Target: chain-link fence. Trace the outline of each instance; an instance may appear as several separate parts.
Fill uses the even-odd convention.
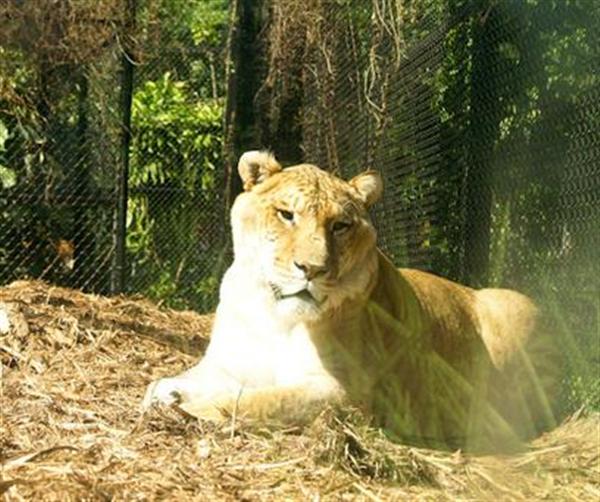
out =
[[[115,198],[114,181],[119,161],[119,151],[110,147],[119,133],[112,113],[119,99],[112,91],[115,87],[114,78],[105,86],[102,77],[119,70],[112,53],[98,49],[111,38],[111,30],[103,21],[116,15],[111,9],[89,9],[77,12],[46,2],[39,11],[29,6],[18,7],[18,3],[2,3],[0,15],[0,215],[0,282],[28,276],[67,283],[75,287],[92,288],[107,292],[110,284],[112,212]],[[82,27],[72,38],[59,35],[58,28]],[[76,47],[78,40],[82,43],[80,50]]]
[[[368,167],[382,171],[386,194],[374,213],[382,247],[399,265],[422,268],[473,286],[500,286],[514,288],[532,295],[554,315],[558,339],[569,355],[571,370],[566,400],[573,404],[588,400],[600,402],[597,374],[600,363],[600,338],[598,317],[600,242],[600,3],[587,1],[553,2],[542,0],[390,2],[386,0],[296,3],[290,0],[271,1],[261,15],[267,40],[261,44],[265,78],[258,90],[259,126],[253,142],[270,146],[287,161],[306,160],[348,176]],[[295,136],[303,152],[295,151],[288,141]],[[282,143],[281,131],[292,131]]]
[[[154,37],[147,37],[136,46],[144,61],[136,67],[132,114],[132,136],[127,235],[127,258],[129,291],[139,291],[175,306],[191,306],[204,310],[215,308],[218,283],[226,265],[225,243],[227,239],[223,198],[224,171],[221,163],[225,85],[224,71],[225,45],[227,30],[227,1],[181,3],[182,12],[155,12],[159,19]],[[164,3],[173,7],[173,2]]]
[[[224,222],[221,155],[224,100],[223,68],[228,10],[227,1],[106,0],[90,3],[45,0],[38,2],[9,2],[0,7],[0,279],[0,284],[26,276],[96,292],[138,292],[178,307],[212,308],[223,262]]]

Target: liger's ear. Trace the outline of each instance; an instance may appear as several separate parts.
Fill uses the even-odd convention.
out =
[[[369,207],[378,201],[382,194],[383,190],[383,182],[379,172],[368,170],[352,178],[349,182],[356,190],[360,198],[364,203],[366,207]]]
[[[238,171],[243,183],[244,190],[248,191],[255,185],[262,182],[269,177],[276,173],[281,171],[282,167],[270,152],[254,150],[244,153],[240,158],[238,164]]]

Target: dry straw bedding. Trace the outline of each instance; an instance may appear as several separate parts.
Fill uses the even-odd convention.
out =
[[[474,456],[415,448],[392,443],[351,410],[325,410],[311,426],[303,430],[269,427],[233,417],[220,424],[201,423],[172,409],[159,408],[142,417],[138,406],[148,382],[159,377],[172,374],[193,363],[205,346],[211,317],[162,309],[140,298],[105,298],[35,282],[17,282],[0,289],[0,308],[9,314],[12,329],[0,334],[0,359],[2,366],[0,405],[0,492],[5,500],[113,500],[160,499],[277,500],[286,499],[337,500],[519,500],[523,499],[600,500],[600,420],[594,415],[573,417],[555,430],[534,441],[527,451],[509,456]]]

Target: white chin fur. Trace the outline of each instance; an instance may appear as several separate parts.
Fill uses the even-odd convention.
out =
[[[277,300],[275,304],[275,311],[276,315],[289,321],[293,320],[300,321],[310,320],[317,317],[320,313],[320,309],[315,302],[308,301],[300,297],[293,296]]]

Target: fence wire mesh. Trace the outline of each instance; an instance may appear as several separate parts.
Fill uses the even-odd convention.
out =
[[[204,2],[105,0],[93,3],[43,1],[5,4],[0,8],[0,210],[0,283],[29,276],[94,292],[138,292],[178,307],[213,308],[223,252],[223,220],[221,151],[224,98],[223,60],[226,36],[227,2],[215,0]],[[119,201],[127,195],[127,214],[119,216]],[[124,216],[125,228],[119,226],[119,217]],[[119,182],[126,176],[125,191]],[[132,87],[126,80],[133,73]],[[121,243],[125,253],[117,253]]]
[[[348,176],[368,167],[382,171],[386,194],[374,212],[381,247],[400,265],[422,268],[475,287],[510,287],[532,295],[552,313],[570,359],[571,379],[565,398],[571,405],[587,399],[599,403],[600,326],[598,317],[600,240],[600,5],[593,2],[502,1],[374,1],[309,2],[301,7],[291,1],[272,1],[265,23],[268,42],[264,55],[267,76],[258,96],[267,124],[257,142],[269,145],[291,161],[298,161],[278,136],[284,122],[298,121],[302,159]]]

